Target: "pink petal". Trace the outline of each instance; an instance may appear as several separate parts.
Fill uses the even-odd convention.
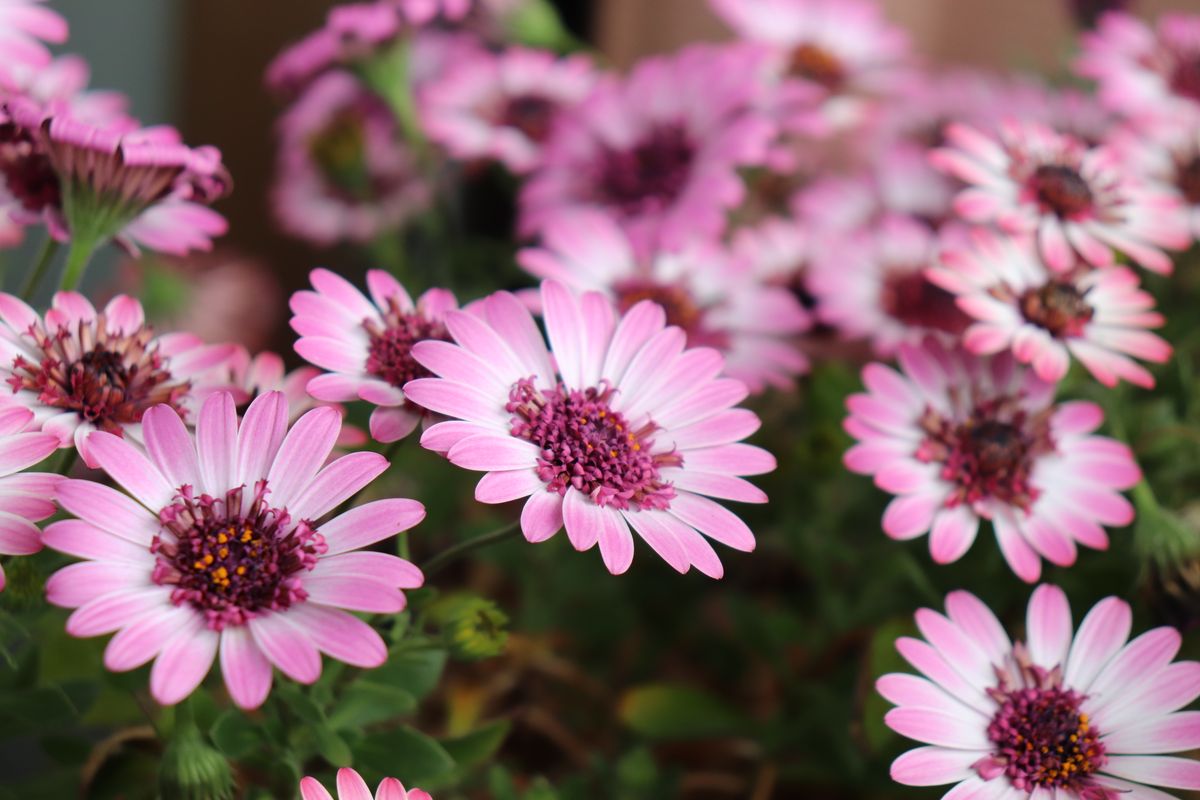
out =
[[[927,709],[902,707],[893,709],[885,715],[885,723],[895,731],[906,737],[929,744],[959,749],[986,751],[992,745],[986,734],[987,722],[958,717]]]
[[[707,498],[682,491],[672,500],[668,511],[685,523],[712,539],[734,549],[746,552],[752,552],[756,545],[755,538],[748,526],[737,516],[719,504]]]
[[[586,551],[596,544],[601,530],[604,526],[603,511],[584,493],[569,487],[563,498],[562,510],[564,522],[569,540],[574,548],[579,551]]]
[[[969,550],[977,535],[979,524],[979,517],[967,505],[961,504],[951,509],[944,509],[935,513],[930,535],[930,553],[934,561],[939,564],[947,564],[958,560]]]
[[[145,664],[158,655],[166,644],[181,627],[186,627],[195,613],[189,608],[168,606],[143,615],[129,623],[115,634],[106,647],[104,655],[104,664],[107,669],[118,672],[132,670]]]
[[[259,480],[267,477],[271,465],[288,430],[288,406],[286,397],[282,392],[274,391],[265,393],[255,398],[247,409],[237,434],[237,482],[251,488]]]
[[[334,658],[360,668],[369,669],[382,665],[387,660],[387,648],[379,634],[369,625],[348,612],[310,603],[306,603],[289,610],[299,625],[303,626],[310,640],[322,651]]]
[[[951,592],[946,599],[947,613],[952,621],[987,654],[992,663],[998,664],[1011,653],[1012,645],[1004,628],[996,617],[986,605],[971,593],[962,590]]]
[[[359,492],[387,469],[388,461],[378,453],[363,451],[349,454],[335,460],[322,468],[298,497],[293,500],[289,510],[296,519],[319,519]]]
[[[1032,662],[1048,670],[1065,664],[1072,637],[1072,617],[1066,594],[1056,586],[1045,584],[1035,588],[1028,605],[1026,627],[1027,644]]]
[[[240,708],[247,710],[257,708],[265,701],[272,685],[272,671],[270,663],[254,642],[249,630],[243,626],[227,627],[220,635],[220,663],[225,684],[232,700]]]
[[[109,593],[85,604],[72,613],[66,622],[66,631],[73,636],[84,638],[113,632],[139,616],[167,606],[170,591],[162,587],[154,586],[147,588],[138,588],[128,591]]]
[[[54,550],[83,559],[106,561],[119,561],[144,565],[151,570],[154,558],[148,547],[100,530],[86,520],[66,519],[48,525],[42,535],[42,541]],[[17,554],[4,549],[4,543],[0,540],[0,553]]]
[[[136,447],[120,437],[104,432],[96,431],[89,436],[89,446],[99,465],[119,484],[147,508],[157,511],[169,503],[174,493],[174,487],[169,486],[164,477]]]
[[[533,469],[518,469],[503,471],[489,472],[480,479],[475,489],[475,499],[480,502],[492,504],[507,502],[529,496],[545,488],[545,484]]]
[[[1109,754],[1155,754],[1181,752],[1200,748],[1200,711],[1186,711],[1162,717],[1151,717],[1132,723],[1106,734],[1102,740]]]
[[[0,476],[8,475],[27,468],[39,462],[55,451],[59,445],[58,438],[51,434],[39,432],[28,432],[9,435],[4,438],[4,446],[0,451]]]
[[[56,499],[66,511],[102,529],[143,547],[148,551],[152,540],[159,530],[158,520],[143,507],[127,496],[107,486],[90,481],[68,479],[60,482],[56,490]]]
[[[371,437],[377,442],[388,444],[398,441],[407,436],[415,430],[421,419],[421,413],[409,407],[401,406],[393,407],[381,406],[373,409],[369,419],[369,429]]]
[[[417,501],[401,498],[389,498],[370,502],[354,507],[321,525],[319,531],[324,537],[328,546],[327,556],[331,556],[364,547],[417,525],[425,516],[424,506]]]
[[[1170,788],[1195,790],[1200,788],[1200,761],[1184,758],[1164,756],[1110,756],[1104,768],[1106,773],[1133,781]]]
[[[321,558],[309,576],[322,578],[333,576],[348,578],[358,577],[405,589],[413,589],[421,587],[424,581],[422,571],[409,561],[387,553],[368,551],[359,551]]]
[[[170,406],[160,405],[147,410],[143,416],[143,435],[149,455],[172,487],[190,486],[199,488],[199,469],[195,445],[182,420]]]
[[[1161,627],[1149,631],[1134,639],[1109,661],[1091,684],[1086,687],[1089,694],[1102,698],[1124,690],[1146,676],[1152,675],[1164,668],[1177,654],[1182,642],[1179,632],[1173,628]]]
[[[155,660],[150,677],[150,690],[156,701],[163,705],[174,705],[190,695],[200,684],[209,670],[217,653],[219,636],[216,632],[205,629],[198,615],[193,615],[190,623],[181,629],[166,644]]]
[[[370,790],[359,774],[351,768],[341,768],[337,774],[337,787],[340,800],[373,800]]]
[[[937,747],[926,746],[911,750],[903,754],[893,762],[890,772],[892,779],[901,784],[912,786],[936,786],[963,780],[973,776],[972,765],[979,760],[982,755],[979,751],[961,750],[954,750]]]
[[[447,458],[454,464],[465,469],[492,471],[531,469],[537,465],[539,453],[537,446],[528,441],[510,436],[492,435],[478,435],[461,440],[452,447],[447,454]]]
[[[302,800],[334,800],[328,791],[315,779],[311,777],[305,777],[301,780],[300,787],[301,796]]]
[[[200,473],[204,491],[215,497],[223,497],[225,493],[236,485],[237,440],[238,422],[233,396],[226,392],[218,392],[209,397],[202,406],[196,426],[196,440]]]
[[[267,481],[270,488],[272,504],[278,507],[291,505],[307,488],[333,449],[341,428],[341,417],[337,410],[330,407],[318,407],[307,412],[295,423],[284,439],[268,473]]]
[[[304,632],[287,621],[284,613],[272,613],[250,619],[248,626],[255,643],[268,660],[289,678],[304,684],[313,683],[321,674],[321,659],[317,648]]]
[[[564,524],[563,513],[563,498],[556,493],[548,491],[537,491],[530,495],[523,508],[521,516],[521,527],[526,540],[534,543],[544,541],[562,529]]]
[[[1081,623],[1067,658],[1064,673],[1064,684],[1085,690],[1108,662],[1126,643],[1132,624],[1132,617],[1129,605],[1119,598],[1109,597],[1096,604],[1089,612]]]
[[[39,530],[36,525],[24,518],[7,512],[0,512],[0,554],[9,555],[28,555],[42,550],[42,541]]]

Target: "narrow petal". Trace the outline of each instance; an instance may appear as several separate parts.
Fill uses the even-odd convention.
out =
[[[240,708],[249,710],[259,707],[265,700],[270,690],[272,679],[271,664],[255,643],[248,629],[243,626],[227,627],[220,635],[220,662],[225,684],[234,703]]]

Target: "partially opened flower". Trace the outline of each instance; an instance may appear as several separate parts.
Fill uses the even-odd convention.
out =
[[[1139,119],[1171,117],[1183,110],[1200,108],[1200,15],[1176,13],[1162,15],[1153,28],[1132,14],[1118,13],[1103,14],[1095,30],[1084,34],[1082,38],[1083,53],[1074,64],[1079,74],[1097,81],[1101,98],[1114,112]]]
[[[1134,486],[1141,474],[1127,445],[1092,434],[1104,420],[1100,407],[1087,401],[1053,404],[1054,386],[1017,364],[1008,353],[982,359],[929,341],[923,346],[904,345],[899,350],[900,373],[877,362],[862,370],[867,392],[848,397],[845,428],[858,442],[845,454],[844,463],[852,471],[873,476],[877,486],[895,495],[883,517],[883,530],[894,539],[907,540],[929,533],[929,548],[934,561],[943,565],[958,560],[973,544],[982,520],[989,520],[1006,561],[1018,576],[1029,583],[1040,577],[1042,557],[1061,567],[1075,563],[1077,545],[1106,550],[1109,539],[1102,525],[1125,526],[1133,520],[1134,508],[1118,491]]]
[[[33,431],[33,413],[19,406],[0,406],[0,554],[10,556],[29,555],[42,549],[41,533],[35,524],[55,514],[54,493],[61,476],[49,473],[22,472],[50,455],[58,446],[57,438],[49,434]],[[0,591],[5,587],[5,572],[0,565]]]
[[[1171,755],[1200,748],[1200,723],[1195,712],[1179,711],[1200,695],[1200,662],[1173,662],[1183,640],[1175,628],[1157,627],[1129,641],[1132,617],[1129,604],[1113,596],[1100,601],[1088,612],[1073,635],[1071,610],[1065,593],[1056,586],[1041,585],[1029,600],[1024,641],[1012,641],[995,615],[976,596],[961,590],[946,596],[946,615],[925,608],[915,616],[923,639],[904,637],[896,641],[897,650],[922,676],[898,672],[880,677],[875,686],[881,695],[897,706],[885,715],[886,724],[900,734],[925,744],[898,757],[890,769],[894,781],[911,786],[955,785],[943,798],[1097,800],[1170,800],[1173,796],[1149,787],[1200,790],[1200,761]]]
[[[342,768],[337,772],[336,786],[338,793],[338,800],[432,800],[431,796],[425,791],[415,788],[407,790],[397,779],[389,777],[382,781],[373,796],[365,782],[355,770],[348,768]],[[300,784],[301,800],[334,800],[331,794],[313,777],[305,777]]]
[[[131,670],[153,660],[149,683],[153,696],[165,706],[181,701],[199,685],[218,656],[226,687],[238,707],[257,708],[270,692],[273,665],[292,680],[311,684],[321,673],[321,652],[364,669],[381,665],[387,649],[378,632],[348,611],[395,613],[406,607],[403,590],[420,586],[424,578],[415,566],[393,555],[359,550],[415,525],[425,516],[420,502],[398,498],[373,501],[320,521],[388,468],[379,453],[355,452],[325,464],[341,429],[335,409],[317,407],[288,428],[286,398],[274,391],[256,398],[239,424],[232,395],[218,392],[204,403],[193,435],[170,406],[158,406],[145,413],[145,450],[103,431],[92,433],[89,444],[98,465],[129,494],[84,479],[61,482],[56,499],[76,518],[49,525],[43,535],[47,546],[85,560],[57,571],[46,583],[48,601],[75,610],[67,620],[67,632],[83,638],[116,632],[105,650],[105,667],[115,671]]]
[[[431,139],[445,148],[453,157],[461,159],[495,159],[517,174],[528,172],[538,164],[542,145],[563,109],[573,106],[589,93],[595,78],[591,60],[581,55],[560,59],[550,52],[523,48],[510,48],[498,54],[481,51],[473,53],[447,71],[445,75],[426,84],[421,93],[422,124]]]
[[[1178,199],[1168,190],[1131,174],[1116,151],[1106,146],[1090,147],[1080,140],[1036,123],[1005,125],[998,140],[968,126],[957,124],[947,128],[948,148],[937,150],[931,156],[939,167],[970,185],[955,200],[955,210],[969,222],[994,223],[1009,233],[1035,235],[1044,261],[1055,271],[1070,270],[1080,258],[1092,266],[1111,266],[1117,251],[1155,272],[1169,273],[1174,265],[1163,249],[1187,248],[1190,238]]]
[[[819,318],[849,339],[868,339],[879,356],[892,356],[901,344],[919,342],[931,334],[960,335],[970,321],[954,304],[954,295],[927,279],[926,272],[937,263],[938,243],[935,234],[924,224],[906,217],[890,216],[831,247],[823,248],[811,263],[807,285],[815,301]]]
[[[395,278],[381,270],[372,270],[366,275],[370,299],[343,278],[325,269],[314,270],[309,277],[315,290],[294,293],[290,305],[294,314],[290,325],[301,336],[295,345],[298,355],[328,372],[309,379],[307,390],[315,398],[329,402],[364,400],[376,406],[369,421],[372,438],[388,444],[410,434],[425,415],[425,410],[409,402],[402,387],[411,380],[430,374],[412,355],[413,345],[427,339],[447,339],[444,316],[458,305],[453,293],[443,289],[428,289],[415,303]]]
[[[895,87],[906,64],[910,43],[902,30],[888,23],[872,0],[709,0],[713,8],[742,38],[768,45],[772,51],[772,73],[783,81],[800,83],[819,91],[819,102],[812,108],[800,107],[792,124],[799,124],[807,133],[826,134],[862,122],[868,107],[863,101]]]
[[[687,335],[687,344],[692,347],[709,346],[724,354],[727,374],[746,383],[752,392],[761,392],[769,385],[784,388],[790,386],[794,376],[806,370],[808,364],[793,338],[810,326],[809,316],[791,292],[783,286],[768,284],[754,266],[732,258],[721,248],[700,243],[677,253],[656,253],[644,261],[637,258],[629,240],[608,216],[597,212],[581,212],[577,215],[561,217],[545,230],[543,248],[520,251],[517,261],[536,277],[555,279],[577,290],[599,290],[611,298],[620,314],[646,299],[664,308],[668,325],[679,326]]]
[[[167,404],[190,421],[202,401],[213,391],[230,388],[229,367],[236,348],[232,345],[207,345],[190,333],[180,332],[156,336],[146,322],[141,304],[130,296],[118,295],[99,313],[84,296],[74,292],[57,292],[44,318],[13,295],[0,294],[0,378],[12,389],[3,401],[27,407],[34,413],[34,426],[57,437],[62,447],[76,447],[88,466],[96,466],[88,447],[88,434],[96,429],[142,441],[141,422],[145,411],[158,404]]]
[[[327,247],[340,241],[365,243],[396,229],[428,205],[429,187],[418,171],[415,159],[404,143],[395,118],[383,100],[346,71],[330,71],[314,81],[278,122],[280,140],[272,198],[275,215],[286,232]]]
[[[604,211],[620,224],[643,256],[656,249],[675,249],[698,238],[718,236],[725,228],[727,211],[741,202],[746,189],[737,169],[763,163],[775,124],[756,109],[761,51],[743,46],[694,45],[673,56],[643,59],[626,78],[603,77],[589,96],[564,115],[544,145],[541,166],[531,174],[520,195],[520,229],[527,234],[542,232],[556,217],[589,207]]]
[[[570,543],[581,552],[597,544],[608,571],[618,575],[629,568],[634,550],[633,530],[678,572],[694,567],[710,577],[721,577],[724,569],[708,538],[742,551],[754,549],[754,537],[743,521],[707,496],[745,502],[766,502],[766,495],[740,476],[771,472],[776,462],[768,452],[739,442],[759,427],[757,415],[734,406],[748,394],[741,381],[719,377],[724,360],[711,348],[685,349],[685,331],[666,325],[662,306],[644,300],[618,318],[609,299],[596,291],[577,296],[559,282],[544,281],[540,296],[550,342],[549,349],[526,307],[512,294],[498,292],[463,311],[448,312],[445,323],[455,343],[431,341],[415,345],[412,356],[438,377],[418,379],[404,386],[409,400],[456,419],[431,426],[422,437],[423,447],[443,453],[459,467],[486,472],[474,492],[480,502],[499,503],[526,498],[520,522],[527,541],[543,542],[565,526]]]
[[[46,43],[60,44],[66,41],[68,34],[68,24],[62,16],[43,5],[44,0],[0,0],[0,75],[13,68],[34,67],[45,67],[52,59]]]
[[[982,356],[1010,350],[1019,362],[1029,364],[1043,381],[1056,382],[1064,377],[1074,356],[1104,385],[1113,386],[1122,378],[1147,389],[1154,386],[1153,376],[1133,358],[1163,363],[1171,356],[1171,345],[1149,330],[1161,326],[1164,318],[1154,310],[1154,297],[1141,289],[1137,275],[1127,267],[1088,268],[1085,264],[1071,271],[1055,273],[1047,269],[1030,243],[983,229],[976,231],[968,248],[944,252],[939,266],[929,272],[932,281],[956,295],[958,306],[975,320],[962,337],[966,348]]]

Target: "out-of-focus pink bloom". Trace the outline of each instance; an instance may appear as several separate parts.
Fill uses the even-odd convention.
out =
[[[628,238],[610,218],[602,213],[584,211],[557,219],[543,231],[543,248],[521,250],[517,261],[534,276],[562,282],[576,291],[598,291],[610,298],[622,315],[644,299],[660,305],[668,323],[684,330],[689,347],[712,347],[724,354],[726,373],[746,384],[752,392],[762,392],[769,386],[785,388],[809,366],[794,339],[811,325],[808,314],[787,288],[767,283],[753,265],[732,258],[722,248],[703,242],[677,252],[657,253],[646,259],[638,259]]]
[[[710,5],[744,39],[769,45],[773,55],[769,71],[774,77],[783,81],[785,94],[790,83],[811,91],[799,94],[802,99],[790,110],[782,110],[791,125],[811,134],[823,135],[862,123],[870,106],[865,101],[895,88],[908,68],[909,40],[903,31],[885,21],[877,4],[869,0],[710,0]],[[813,89],[816,93],[816,103],[810,102]]]
[[[89,467],[96,463],[87,446],[89,432],[100,430],[142,441],[141,421],[146,411],[157,404],[166,404],[184,416],[190,416],[209,393],[228,388],[230,362],[235,350],[234,345],[207,345],[190,333],[180,332],[156,336],[146,324],[141,304],[130,296],[117,296],[99,314],[84,296],[74,292],[58,292],[43,319],[18,297],[0,293],[0,376],[12,390],[5,400],[31,409],[36,427],[57,437],[61,447],[75,446]]]
[[[675,249],[702,237],[716,238],[725,228],[727,211],[742,201],[746,189],[737,169],[763,163],[774,128],[772,121],[755,109],[761,51],[745,46],[695,45],[673,56],[644,59],[627,78],[603,77],[590,95],[563,117],[544,146],[541,166],[530,176],[520,195],[520,228],[526,235],[543,231],[556,217],[585,208],[597,208],[612,216],[630,237],[640,256],[661,249]]]
[[[51,110],[66,110],[74,119],[91,124],[111,126],[122,125],[129,130],[137,128],[137,122],[126,115],[129,103],[128,98],[116,91],[87,91],[90,78],[90,68],[84,59],[76,55],[64,55],[43,66],[10,65],[5,72],[0,70],[0,95],[9,97],[25,96]]]
[[[329,70],[350,66],[370,58],[381,49],[397,40],[405,28],[403,16],[396,3],[385,0],[340,4],[330,9],[324,26],[283,50],[268,66],[265,77],[266,84],[274,91],[289,95],[299,93],[318,77]]]
[[[11,70],[44,67],[51,62],[51,55],[44,43],[60,44],[66,41],[68,34],[68,23],[58,14],[43,5],[44,0],[0,0],[0,77],[6,74]]]
[[[1082,38],[1083,52],[1074,65],[1080,74],[1098,81],[1100,98],[1114,113],[1137,119],[1171,117],[1200,107],[1200,15],[1176,13],[1162,15],[1153,28],[1129,13],[1112,12],[1102,16],[1095,30],[1084,34]]]
[[[383,780],[373,796],[365,782],[355,770],[348,768],[342,768],[337,772],[336,786],[338,793],[338,800],[432,800],[431,796],[425,791],[415,788],[407,790],[397,779],[389,777]],[[334,800],[329,792],[313,777],[304,777],[300,783],[301,800]]]
[[[1128,641],[1133,616],[1127,603],[1115,597],[1104,598],[1088,612],[1074,634],[1068,596],[1056,586],[1042,584],[1029,599],[1024,642],[1012,642],[996,616],[975,595],[959,590],[946,597],[946,615],[923,608],[915,616],[922,638],[900,637],[895,648],[922,676],[898,673],[884,675],[875,683],[879,694],[897,706],[885,715],[886,724],[900,734],[926,744],[901,755],[890,767],[893,780],[909,786],[955,785],[942,800],[965,798],[1088,800],[1171,800],[1172,796],[1149,786],[1191,790],[1200,788],[1200,761],[1161,754],[1194,750],[1200,743],[1200,725],[1193,711],[1181,711],[1199,695],[1198,662],[1173,662],[1183,640],[1175,628],[1159,627]]]
[[[873,476],[877,487],[896,495],[883,515],[883,529],[893,539],[908,540],[928,533],[933,560],[941,565],[958,560],[973,544],[982,518],[990,521],[1002,553],[1016,575],[1029,583],[1039,579],[1042,557],[1061,567],[1075,563],[1077,544],[1106,550],[1109,539],[1102,525],[1125,526],[1133,520],[1134,508],[1118,491],[1134,486],[1142,476],[1127,445],[1091,434],[1103,421],[1103,411],[1093,403],[1079,401],[1053,405],[1054,386],[1017,364],[1009,353],[983,359],[927,341],[923,346],[903,345],[899,350],[900,372],[876,362],[862,371],[867,392],[848,397],[845,429],[859,442],[846,453],[844,463],[852,471]]]
[[[388,463],[379,453],[357,452],[325,464],[339,433],[340,417],[332,408],[316,408],[288,428],[286,399],[278,392],[257,397],[239,423],[232,394],[216,393],[205,402],[192,435],[172,407],[158,406],[145,413],[145,451],[107,432],[92,432],[88,442],[99,466],[128,494],[92,481],[71,480],[60,482],[56,499],[76,518],[49,525],[43,535],[46,546],[85,560],[57,571],[46,583],[47,598],[52,604],[75,609],[65,625],[71,636],[88,637],[116,632],[105,650],[105,667],[116,672],[133,669],[153,660],[149,688],[157,701],[167,706],[186,698],[202,681],[218,657],[228,692],[240,708],[257,708],[270,692],[273,666],[297,683],[313,683],[321,673],[321,653],[363,668],[377,667],[387,659],[386,644],[375,630],[349,612],[397,613],[407,604],[402,590],[420,587],[424,577],[414,565],[392,555],[360,550],[417,524],[425,514],[420,502],[397,498],[364,503],[322,523],[318,522],[387,469]]]
[[[1182,249],[1191,242],[1177,199],[1165,188],[1148,182],[1131,173],[1115,150],[1107,146],[1089,147],[1080,140],[1035,123],[1005,125],[998,140],[971,127],[957,124],[946,129],[950,147],[932,153],[936,165],[970,185],[955,200],[955,210],[969,222],[994,223],[1008,233],[1036,235],[1039,250],[1050,269],[1061,272],[1073,268],[1079,258],[1094,266],[1110,266],[1117,250],[1154,272],[1169,273],[1174,265],[1162,248]]]
[[[1193,240],[1200,240],[1200,105],[1197,109],[1170,119],[1165,118],[1142,124],[1136,128],[1123,128],[1111,136],[1112,146],[1135,171],[1160,185],[1173,189],[1179,200],[1189,233]]]
[[[582,55],[561,59],[546,51],[512,48],[497,54],[479,51],[448,70],[445,75],[425,85],[421,93],[422,123],[429,137],[458,159],[495,159],[516,173],[528,172],[539,164],[541,147],[562,111],[573,106],[589,93],[595,79],[592,61]]]
[[[662,306],[644,300],[618,318],[609,299],[596,291],[577,296],[557,281],[544,281],[540,298],[550,342],[549,349],[528,310],[512,294],[497,292],[466,311],[448,312],[445,323],[456,343],[426,341],[413,347],[414,358],[438,377],[413,380],[403,389],[410,400],[455,419],[429,427],[420,442],[462,468],[486,472],[474,491],[479,502],[502,503],[527,497],[520,521],[525,538],[533,543],[546,540],[565,526],[570,543],[581,552],[598,544],[605,565],[613,575],[627,571],[635,552],[631,528],[679,573],[694,567],[714,579],[723,576],[723,567],[708,538],[742,551],[754,549],[754,536],[742,520],[708,497],[763,503],[766,494],[739,476],[770,472],[776,464],[769,452],[739,442],[759,427],[757,415],[736,406],[748,393],[741,381],[720,377],[724,359],[712,348],[685,349],[685,332],[667,324]]]
[[[964,346],[976,354],[987,355],[1010,350],[1019,362],[1030,364],[1041,379],[1053,383],[1065,377],[1071,357],[1078,359],[1104,385],[1113,386],[1122,378],[1145,388],[1153,388],[1155,379],[1133,357],[1163,363],[1171,356],[1171,346],[1148,330],[1162,325],[1163,317],[1153,310],[1154,298],[1140,289],[1137,275],[1127,268],[1118,266],[1096,269],[1083,265],[1065,273],[1047,270],[1029,241],[1013,239],[986,229],[978,229],[968,248],[948,250],[928,275],[933,282],[956,295],[958,306],[976,320],[963,335]]]
[[[382,100],[347,72],[327,72],[311,84],[278,123],[279,145],[275,185],[272,192],[274,212],[281,226],[291,234],[327,247],[340,241],[367,242],[396,229],[427,205],[430,189],[418,172],[414,157],[401,138],[395,118]]]
[[[34,425],[34,415],[30,410],[16,405],[2,405],[0,409],[0,476],[0,554],[10,556],[29,555],[42,549],[41,533],[35,524],[55,514],[54,492],[62,477],[49,473],[22,472],[52,454],[59,444],[57,437],[43,432],[29,431]],[[0,591],[5,587],[5,575],[0,565]]]
[[[837,329],[845,338],[870,340],[876,353],[885,357],[893,355],[901,344],[920,342],[932,333],[958,337],[971,321],[957,308],[952,294],[929,281],[925,272],[937,263],[938,239],[926,225],[908,218],[889,216],[877,224],[820,251],[811,264],[807,285],[815,300],[819,320]]]
[[[294,315],[290,325],[300,336],[294,348],[305,360],[330,372],[316,376],[307,383],[307,391],[319,400],[337,403],[362,399],[376,406],[369,421],[372,438],[387,444],[411,434],[426,413],[408,401],[403,388],[409,381],[429,374],[412,355],[412,349],[418,341],[446,339],[445,314],[458,307],[454,294],[444,289],[429,289],[414,302],[398,281],[384,270],[370,270],[367,275],[369,298],[343,278],[327,270],[318,269],[309,274],[314,290],[294,293],[290,305]]]

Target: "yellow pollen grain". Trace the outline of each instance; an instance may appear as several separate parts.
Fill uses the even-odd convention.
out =
[[[617,455],[617,451],[613,450],[610,450],[609,453],[610,457],[611,457],[615,458]]]
[[[203,560],[205,565],[211,565],[215,560],[212,554],[204,554]]]
[[[238,566],[235,571],[237,575],[244,575],[246,571],[246,567],[244,566]]]
[[[229,541],[229,537],[223,532],[218,534],[217,539],[218,544],[224,544]]]

